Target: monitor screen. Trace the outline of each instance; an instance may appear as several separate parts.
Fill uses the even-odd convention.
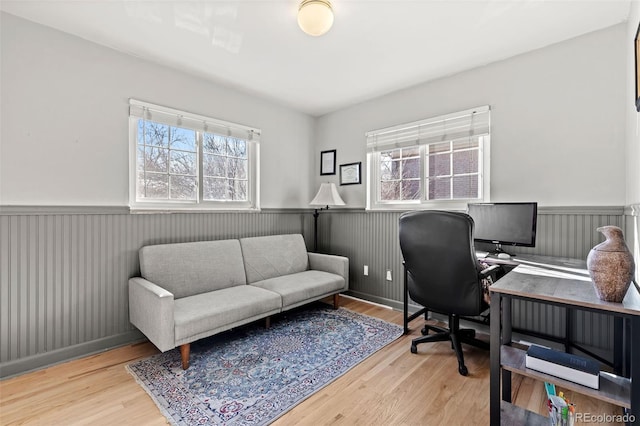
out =
[[[474,232],[474,240],[482,242],[495,243],[498,252],[501,244],[508,245],[531,247],[535,247],[537,218],[537,202],[517,202],[515,203],[474,203],[468,204],[468,213],[473,219],[475,223]]]

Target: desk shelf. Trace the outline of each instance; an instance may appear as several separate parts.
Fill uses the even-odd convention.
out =
[[[553,383],[565,389],[570,390],[619,406],[626,408],[630,408],[630,387],[631,383],[629,379],[621,377],[605,372],[600,372],[600,389],[595,389],[570,381],[564,380],[555,376],[546,374],[536,370],[526,368],[526,351],[514,347],[506,346],[501,346],[501,360],[502,368],[517,374],[538,380]]]
[[[600,300],[595,293],[584,261],[568,262],[562,259],[542,258],[528,260],[521,258],[518,266],[491,286],[491,346],[490,419],[493,426],[510,423],[507,416],[521,416],[516,418],[528,424],[532,416],[509,403],[511,399],[511,374],[517,374],[537,380],[552,383],[561,387],[626,409],[629,416],[640,417],[640,369],[632,368],[640,364],[640,339],[633,339],[640,331],[640,292],[631,286],[622,302],[616,303]],[[629,347],[623,352],[622,341],[617,349],[624,365],[630,366],[630,377],[626,378],[600,371],[600,389],[594,389],[531,369],[526,368],[526,351],[512,346],[512,300],[528,300],[573,309],[609,314],[628,322],[622,337]],[[512,424],[522,423],[517,420]]]
[[[527,410],[512,404],[505,401],[501,401],[500,410],[501,408],[501,425],[521,425],[525,426],[543,425],[548,426],[550,423],[549,418]]]

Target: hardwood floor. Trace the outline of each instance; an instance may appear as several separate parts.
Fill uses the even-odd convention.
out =
[[[469,370],[469,377],[458,375],[456,358],[448,342],[418,345],[418,355],[409,353],[410,340],[420,334],[422,320],[414,320],[411,332],[382,349],[338,379],[307,399],[272,424],[277,426],[292,425],[466,425],[489,423],[489,352],[464,345],[465,362]],[[166,425],[166,421],[152,400],[123,367],[130,362],[159,352],[150,343],[130,345],[26,374],[0,382],[0,424],[63,425]],[[513,393],[515,403],[541,414],[546,414],[545,395],[542,383],[514,375]],[[402,320],[402,313],[343,297],[340,305],[351,310],[399,324]],[[594,414],[620,414],[616,407],[570,392],[566,392],[579,411]]]

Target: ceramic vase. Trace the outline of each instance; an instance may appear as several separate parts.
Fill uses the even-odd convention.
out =
[[[621,228],[614,226],[603,226],[596,229],[605,236],[606,240],[592,248],[587,257],[587,267],[597,295],[602,300],[612,302],[621,302],[624,298],[634,276],[635,266],[633,257],[627,246]]]

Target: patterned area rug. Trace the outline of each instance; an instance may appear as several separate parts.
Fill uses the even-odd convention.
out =
[[[181,367],[179,350],[175,349],[128,365],[127,369],[150,395],[170,422],[175,425],[263,425],[268,424],[402,334],[403,327],[344,309],[335,310],[322,304],[312,304],[305,308],[273,317],[271,329],[265,329],[263,321],[192,343],[191,350],[190,368],[184,372]]]

